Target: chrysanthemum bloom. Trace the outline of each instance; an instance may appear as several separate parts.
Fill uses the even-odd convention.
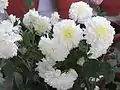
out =
[[[0,27],[0,32],[1,36],[0,34],[1,39],[5,39],[9,41],[14,42],[18,41],[22,39],[21,36],[20,34],[19,36],[20,28],[19,30],[19,25],[14,26],[14,22],[13,24],[10,20],[5,20],[1,22]]]
[[[8,59],[9,58],[17,55],[17,52],[18,48],[16,44],[6,40],[2,41],[4,40],[0,40],[0,47],[1,45],[0,52],[0,58]]]
[[[62,43],[59,43],[59,41],[54,40],[56,39],[52,39],[52,40],[48,38],[42,37],[40,41],[38,46],[39,48],[45,56],[49,57],[54,60],[57,61],[64,61],[65,59],[66,57],[67,59],[67,56],[69,53],[68,47],[67,49]]]
[[[92,17],[94,18],[87,20],[89,21],[85,23],[86,27],[85,33],[86,33],[85,39],[87,39],[87,42],[92,45],[91,46],[89,53],[93,53],[92,54],[91,58],[96,58],[102,55],[103,54],[105,54],[108,48],[113,42],[114,35],[115,33],[114,29],[110,24],[110,20],[109,22],[106,18],[97,16],[98,17]]]
[[[52,25],[55,25],[60,19],[60,14],[59,16],[58,12],[54,12],[51,16],[50,21]]]
[[[65,73],[66,72],[63,73],[59,70],[55,70],[46,72],[45,77],[45,82],[54,88],[57,88],[57,90],[67,90],[73,87],[74,82],[77,78],[78,76],[75,70],[74,69],[70,69],[69,71]]]
[[[86,3],[81,1],[80,2],[76,2],[72,4],[69,10],[69,17],[75,21],[80,22],[78,23],[83,23],[88,19],[92,17],[93,13],[92,14],[93,9]]]
[[[29,10],[29,12],[28,12],[24,15],[23,22],[26,26],[30,27],[31,26],[35,23],[33,22],[37,22],[35,21],[39,19],[39,15],[37,11],[34,10],[36,9],[31,9],[33,10]]]
[[[36,64],[37,66],[35,70],[38,71],[39,76],[43,78],[47,84],[48,84],[54,88],[57,88],[59,90],[66,90],[72,88],[75,80],[77,79],[78,75],[74,69],[71,69],[67,72],[62,73],[61,71],[57,69],[56,70],[52,67],[56,64],[56,62],[48,57],[44,58],[43,57],[42,61],[40,61]]]
[[[45,78],[45,73],[48,71],[53,71],[53,67],[52,66],[56,64],[54,60],[53,60],[48,57],[44,58],[43,57],[42,61],[40,61],[36,64],[37,66],[35,70],[38,71],[39,76],[43,78]]]
[[[36,10],[34,9],[32,10],[31,10],[27,13],[24,15],[23,22],[28,28],[33,29],[34,27],[34,29],[38,35],[42,35],[41,34],[51,30],[51,26],[49,18],[44,16],[45,17],[39,16],[38,11],[34,11]]]
[[[64,45],[70,50],[73,48],[77,47],[81,39],[82,41],[83,37],[83,33],[82,29],[80,29],[79,25],[75,25],[77,24],[72,20],[66,19],[61,21],[57,23],[56,23],[53,29],[53,33],[55,33],[53,35],[56,40]]]
[[[4,13],[4,9],[7,9],[8,4],[8,0],[0,0],[0,12],[3,13]]]
[[[48,17],[44,16],[45,17],[39,16],[38,20],[34,23],[34,27],[37,34],[40,35],[50,31],[51,29],[50,19]]]
[[[18,48],[16,44],[14,43],[22,39],[20,35],[18,34],[20,33],[16,33],[16,29],[13,27],[13,23],[8,20],[4,20],[6,21],[1,22],[0,27],[0,47],[1,45],[0,52],[0,58],[8,59],[9,58],[17,55],[17,52]]]

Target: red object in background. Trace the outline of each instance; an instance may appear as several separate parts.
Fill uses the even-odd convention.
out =
[[[119,72],[117,74],[116,72],[116,77],[120,82],[120,72]]]
[[[12,14],[20,18],[23,18],[24,14],[29,11],[29,10],[26,5],[25,6],[24,0],[7,0],[9,1],[9,5],[7,9],[8,14]],[[40,0],[34,0],[35,2],[33,9],[34,8],[36,8],[37,10],[38,5],[38,1]]]
[[[102,10],[106,12],[108,16],[117,16],[120,12],[120,0],[103,0],[103,2],[101,6],[101,8],[104,9]]]
[[[118,43],[120,42],[120,33],[117,34],[114,36],[114,44],[110,47],[108,51],[110,51],[110,52],[107,52],[107,54],[104,55],[103,57],[104,57],[104,60],[109,60],[108,54],[109,54],[114,51],[115,48],[117,48],[119,51],[120,45]],[[100,81],[100,87],[101,89],[100,90],[104,90],[105,84],[106,83],[104,78],[104,79]],[[120,72],[115,73],[115,80],[120,82]],[[117,44],[118,44],[118,45]]]
[[[100,81],[99,85],[100,89],[101,90],[103,90],[106,84],[105,85],[106,82],[104,78],[103,77]]]
[[[114,42],[117,42],[115,43],[120,42],[120,34],[116,34],[114,40]]]
[[[85,0],[56,0],[56,2],[57,10],[60,15],[60,17],[66,19],[64,18],[68,18],[68,14],[70,6],[73,2],[82,1],[87,1]]]

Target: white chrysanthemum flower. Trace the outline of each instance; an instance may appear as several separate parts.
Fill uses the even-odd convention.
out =
[[[52,66],[55,65],[55,61],[51,59],[48,57],[47,58],[43,58],[41,62],[40,60],[37,64],[36,63],[37,67],[35,70],[39,72],[40,73],[38,73],[40,77],[45,78],[45,73],[48,71],[53,71],[53,70]]]
[[[38,35],[40,35],[50,31],[52,27],[51,28],[50,19],[47,17],[45,16],[41,17],[43,16],[39,16],[38,20],[33,24],[34,28]]]
[[[26,26],[32,28],[34,23],[38,20],[39,20],[39,15],[38,11],[35,11],[35,9],[31,9],[33,10],[29,10],[29,12],[28,12],[24,15],[23,22]]]
[[[14,41],[17,41],[21,39],[21,38],[22,37],[18,38],[20,36],[16,37],[18,36],[10,36],[6,34],[2,33],[0,33],[0,47],[1,45],[0,52],[0,58],[9,59],[7,58],[12,58],[12,57],[17,55],[17,52],[18,48],[16,44],[15,45]]]
[[[54,12],[52,15],[50,20],[52,25],[55,25],[60,19],[60,14],[59,16],[58,12]]]
[[[0,0],[0,12],[3,13],[4,13],[4,9],[7,9],[8,4],[8,0]]]
[[[34,8],[33,10],[31,10],[27,13],[24,15],[23,22],[28,28],[34,28],[34,29],[38,35],[42,35],[41,34],[51,30],[51,26],[49,18],[45,16],[44,17],[40,16],[39,15],[37,10],[36,12]]]
[[[21,40],[22,39],[20,35],[19,34],[19,33],[14,32],[14,30],[13,23],[8,20],[3,20],[5,21],[1,22],[0,27],[0,47],[1,45],[0,52],[0,58],[8,59],[9,58],[17,55],[17,52],[18,48],[16,44],[14,43],[17,41]]]
[[[66,72],[63,73],[59,70],[49,71],[45,74],[45,78],[44,78],[46,83],[53,87],[53,88],[57,88],[57,90],[66,90],[72,88],[75,80],[76,80],[78,76],[75,70],[71,69],[69,71],[65,73]]]
[[[22,38],[19,34],[19,26],[14,26],[13,28],[13,23],[8,20],[3,20],[5,21],[1,22],[0,26],[0,30],[1,36],[0,37],[2,37],[1,40],[3,38],[11,41],[14,42],[21,40]]]
[[[9,58],[17,55],[17,52],[18,48],[16,44],[12,42],[5,40],[7,41],[3,40],[5,41],[1,40],[0,41],[0,48],[1,46],[0,51],[0,58],[8,59]]]
[[[95,90],[99,90],[101,89],[97,86],[93,89]]]
[[[105,54],[107,49],[108,49],[108,48],[113,42],[114,35],[115,33],[114,29],[110,24],[110,20],[109,22],[106,18],[97,16],[98,17],[92,17],[94,18],[87,20],[89,21],[85,23],[86,27],[85,33],[86,33],[85,39],[87,39],[87,43],[91,44],[91,47],[89,53],[93,53],[92,54],[91,58],[96,58],[102,55],[103,54]]]
[[[58,42],[54,39],[51,40],[51,39],[43,37],[42,36],[38,46],[39,48],[42,52],[42,53],[48,57],[49,57],[54,60],[57,61],[64,61],[65,59],[66,57],[67,59],[67,56],[69,53],[68,47],[67,49],[63,44]]]
[[[53,35],[56,40],[57,38],[57,41],[63,44],[70,50],[73,48],[77,47],[81,39],[82,41],[83,37],[83,33],[82,29],[80,29],[79,25],[75,25],[77,24],[72,20],[67,19],[63,20],[59,22],[54,25],[53,32],[54,34]]]
[[[69,17],[74,20],[79,22],[80,23],[84,23],[87,19],[92,17],[93,13],[92,14],[93,9],[86,3],[82,1],[78,2],[76,2],[72,4],[69,10]]]

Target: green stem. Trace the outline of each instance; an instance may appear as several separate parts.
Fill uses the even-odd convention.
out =
[[[87,88],[87,90],[92,90],[90,86],[90,84],[87,77],[86,79],[85,77],[85,81]]]
[[[27,64],[29,63],[26,64],[25,60],[20,56],[18,54],[18,57],[22,60],[23,64],[27,67],[30,72],[32,72],[31,67]]]

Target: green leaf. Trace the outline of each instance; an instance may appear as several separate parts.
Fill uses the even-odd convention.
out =
[[[13,74],[16,70],[16,68],[11,64],[13,63],[9,62],[3,67],[3,71],[6,77],[11,78],[13,78]]]
[[[0,85],[0,90],[4,90],[4,87]]]
[[[29,31],[26,30],[23,34],[23,42],[25,46],[27,46],[31,44],[29,35]]]
[[[99,61],[95,60],[90,60],[92,61],[88,61],[84,63],[83,68],[83,72],[85,76],[90,77],[98,77],[100,73],[100,68]]]
[[[107,83],[111,83],[109,82],[114,81],[115,75],[115,74],[110,64],[109,63],[104,61],[104,62],[101,63],[100,66],[101,71],[105,78]]]
[[[5,66],[1,69],[3,69],[3,72],[6,78],[4,84],[5,84],[12,81],[14,77],[14,72],[18,71],[16,70],[16,66],[15,68],[11,62],[7,62]],[[0,90],[2,90],[1,88]],[[11,85],[11,84],[10,83],[10,85]]]
[[[100,63],[100,68],[102,72],[104,75],[108,75],[109,72],[111,72],[111,68],[112,69],[110,64],[107,62],[104,62]]]
[[[100,16],[104,16],[103,17],[107,14],[104,12],[98,12],[99,17]]]
[[[110,71],[112,72],[109,72],[109,74],[105,76],[106,82],[107,84],[111,82],[114,82],[115,76],[115,75],[114,71]]]
[[[34,5],[34,0],[24,0],[25,3],[28,8],[32,8]]]

